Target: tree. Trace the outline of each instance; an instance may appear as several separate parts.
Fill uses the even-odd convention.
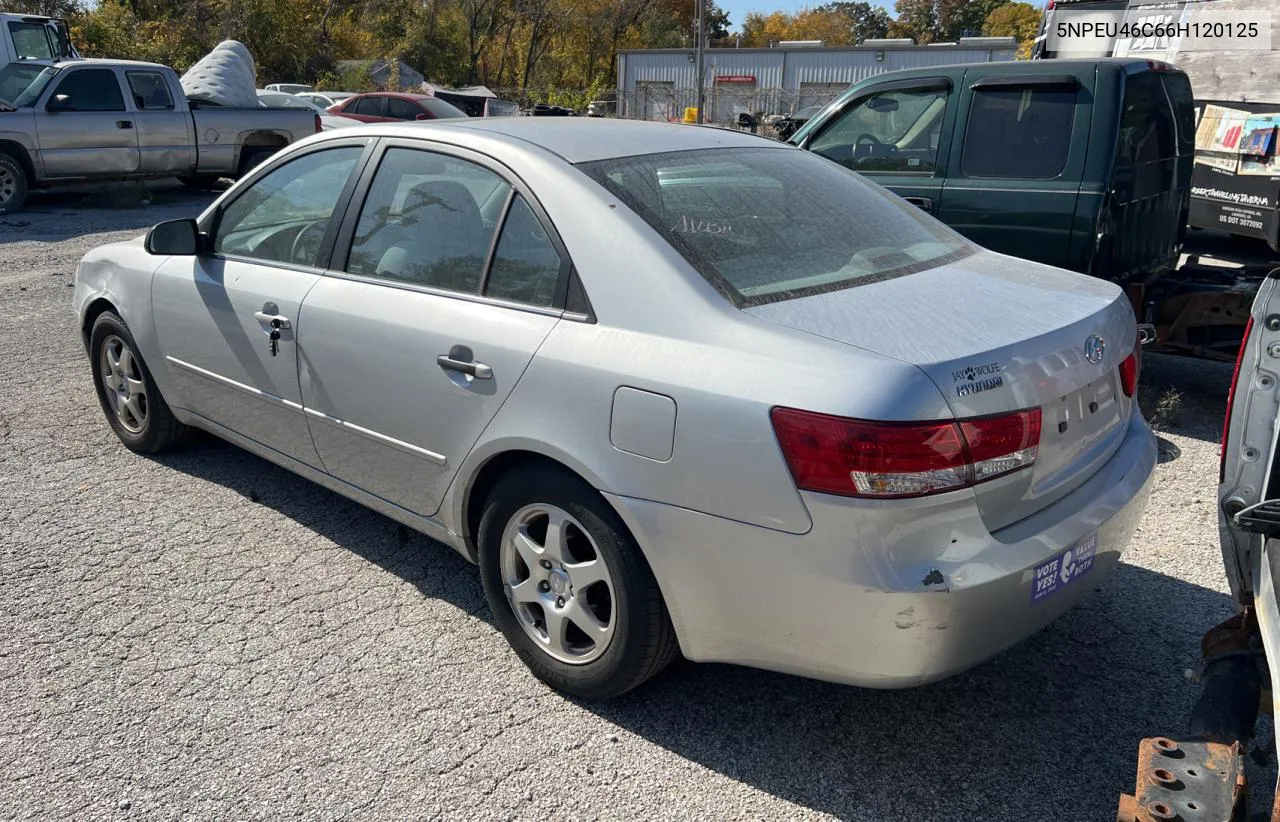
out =
[[[85,8],[80,0],[6,0],[3,5],[5,11],[19,14],[36,15],[60,18],[71,18],[83,12]]]
[[[938,40],[939,26],[938,6],[936,0],[898,0],[895,4],[897,19],[889,23],[889,36],[910,38],[920,45],[930,43]]]
[[[989,36],[1013,36],[1018,42],[1017,59],[1029,59],[1034,38],[1039,34],[1042,12],[1031,4],[1023,2],[1012,2],[997,7],[988,14],[983,26],[983,34]]]
[[[892,20],[885,9],[862,0],[838,0],[817,7],[817,10],[839,14],[847,20],[851,30],[851,42],[857,44],[866,40],[886,37]]]

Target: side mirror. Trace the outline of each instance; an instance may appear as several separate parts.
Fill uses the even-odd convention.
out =
[[[424,121],[429,119],[428,115],[424,113],[419,113],[415,119],[419,121]]]
[[[146,236],[144,244],[145,250],[151,255],[169,255],[194,256],[202,251],[203,238],[194,219],[181,219],[161,223],[153,227]]]
[[[53,97],[46,106],[47,112],[56,112],[69,110],[69,96],[65,94],[58,94]]]

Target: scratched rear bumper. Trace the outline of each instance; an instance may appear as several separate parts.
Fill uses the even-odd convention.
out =
[[[942,495],[925,507],[804,493],[814,524],[809,534],[792,535],[643,500],[609,496],[642,547],[662,587],[685,655],[693,660],[731,662],[868,687],[901,688],[937,680],[981,662],[1043,628],[1093,590],[1116,565],[1145,508],[1156,459],[1155,440],[1145,423],[1135,416],[1118,451],[1097,474],[1065,498],[1026,519],[992,534],[984,527],[970,491]],[[1095,532],[1098,536],[1096,555],[1089,571],[1038,602],[1031,602],[1035,569]]]

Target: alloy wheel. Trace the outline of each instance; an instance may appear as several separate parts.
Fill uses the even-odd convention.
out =
[[[538,503],[523,507],[510,518],[502,536],[500,566],[505,594],[522,628],[547,655],[568,664],[586,664],[606,653],[617,624],[616,589],[611,572],[594,539],[574,517],[560,507]]]
[[[104,394],[111,409],[120,425],[132,434],[141,434],[146,425],[148,409],[145,383],[139,362],[123,339],[113,334],[106,337],[101,345],[100,366]]]

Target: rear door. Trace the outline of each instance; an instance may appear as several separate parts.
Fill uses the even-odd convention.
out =
[[[1068,265],[1075,210],[1087,153],[1092,87],[1082,87],[1073,75],[1020,74],[992,74],[990,69],[970,69],[966,74],[951,146],[951,159],[938,218],[977,243],[995,251],[1058,266]]]
[[[192,119],[188,112],[178,108],[165,74],[151,70],[126,70],[125,74],[140,151],[140,168],[143,173],[164,174],[190,171],[195,163],[195,144]]]
[[[929,213],[937,213],[946,175],[948,148],[955,107],[951,81],[944,77],[893,81],[872,87],[847,102],[841,110],[806,138],[802,147],[853,170],[888,188]]]
[[[36,121],[41,155],[47,179],[88,178],[134,174],[140,170],[140,156],[134,113],[128,110],[119,74],[111,68],[84,66],[63,71],[57,76],[36,107]]]
[[[335,254],[333,266],[306,297],[299,333],[302,399],[314,441],[325,468],[337,478],[422,516],[435,513],[457,468],[520,379],[535,352],[560,318],[569,271],[567,257],[532,196],[502,167],[467,151],[428,152],[415,142],[389,141],[354,197],[338,243],[350,253]]]

